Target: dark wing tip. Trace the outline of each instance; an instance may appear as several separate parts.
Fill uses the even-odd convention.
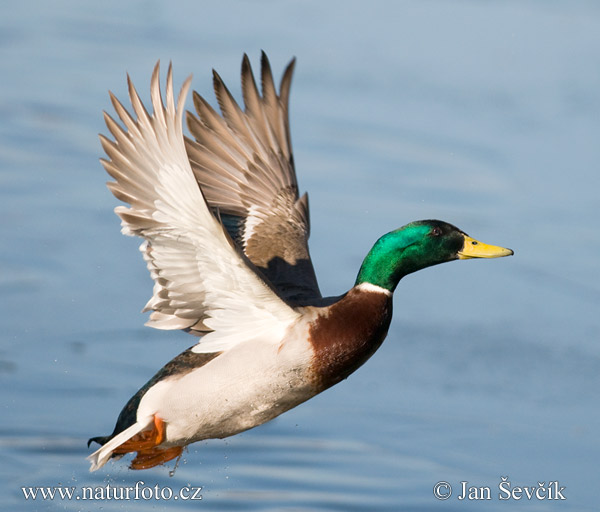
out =
[[[247,53],[245,53],[243,54],[242,63],[242,71],[245,69],[250,68],[250,61],[248,56]]]
[[[272,94],[276,94],[275,89],[271,66],[268,58],[265,52],[261,50],[261,82],[263,94],[263,97],[267,97]]]
[[[296,62],[296,57],[293,57],[287,66],[281,79],[279,92],[279,96],[282,102],[286,109],[288,108],[289,104],[289,99],[292,80]]]

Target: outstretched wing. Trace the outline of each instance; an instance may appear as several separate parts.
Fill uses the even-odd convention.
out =
[[[238,342],[259,336],[276,338],[298,315],[247,264],[207,205],[190,166],[182,132],[182,112],[191,77],[185,81],[175,107],[171,66],[168,71],[166,87],[166,107],[163,103],[159,82],[159,67],[157,63],[152,76],[151,87],[152,116],[146,110],[128,76],[129,94],[136,119],[130,115],[122,104],[111,94],[112,103],[125,129],[105,112],[105,120],[114,142],[101,135],[102,145],[110,160],[102,160],[105,169],[117,181],[107,184],[115,196],[131,206],[118,206],[115,211],[122,218],[122,233],[143,237],[146,241],[140,246],[155,284],[153,296],[144,309],[152,311],[148,325],[164,329],[187,329],[197,334],[213,331],[205,336],[196,351],[223,350]]]
[[[187,120],[188,127],[195,140],[186,139],[186,147],[194,174],[210,206],[219,217],[237,244],[285,299],[298,303],[321,297],[308,249],[309,225],[308,198],[306,194],[299,198],[291,145],[288,114],[288,101],[295,59],[291,61],[282,77],[279,96],[276,91],[269,61],[263,51],[261,65],[262,97],[258,90],[247,55],[242,60],[242,90],[245,107],[243,112],[217,73],[213,71],[215,91],[222,117],[198,94],[194,92],[194,103],[198,117],[188,111]]]

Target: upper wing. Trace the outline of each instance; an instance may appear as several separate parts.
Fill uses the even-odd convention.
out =
[[[242,91],[246,111],[241,110],[217,73],[213,71],[215,92],[222,113],[222,117],[198,94],[194,92],[194,103],[198,117],[188,111],[187,121],[189,129],[196,140],[186,139],[186,146],[192,168],[209,205],[220,218],[238,245],[283,297],[294,302],[301,302],[321,297],[308,249],[309,225],[308,198],[306,194],[299,198],[291,145],[288,115],[288,104],[294,61],[290,62],[282,78],[279,96],[276,91],[269,62],[263,51],[261,65],[262,97],[258,91],[247,55],[242,60]]]
[[[151,81],[152,116],[148,114],[128,76],[129,93],[136,120],[131,116],[120,102],[111,94],[112,103],[125,129],[105,113],[105,120],[115,142],[101,136],[102,145],[110,160],[102,160],[105,169],[117,181],[107,184],[114,195],[131,206],[118,206],[115,211],[121,217],[123,234],[142,236],[145,240],[141,247],[155,283],[153,296],[146,306],[146,310],[153,310],[148,325],[165,329],[188,329],[196,333],[211,331],[202,341],[200,351],[223,350],[236,343],[270,331],[275,336],[298,317],[298,313],[289,306],[248,266],[208,207],[192,171],[186,152],[182,130],[182,112],[191,77],[185,81],[175,107],[171,66],[168,72],[166,88],[166,107],[163,103],[159,82],[159,67],[157,63]]]

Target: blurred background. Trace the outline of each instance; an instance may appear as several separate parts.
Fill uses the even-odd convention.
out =
[[[77,510],[97,507],[91,502],[24,500],[22,486],[129,486],[142,479],[147,486],[202,486],[203,501],[104,501],[103,510],[206,508],[210,510],[505,510],[497,489],[503,476],[515,487],[560,482],[566,501],[513,500],[511,510],[596,510],[600,419],[599,221],[600,9],[598,2],[434,0],[359,2],[125,1],[82,2],[58,0],[4,4],[0,9],[0,394],[0,496],[11,510]],[[126,103],[126,71],[146,101],[154,62],[173,63],[176,86],[194,72],[193,88],[215,104],[210,71],[215,67],[238,99],[241,56],[247,51],[257,72],[262,48],[268,53],[277,80],[291,57],[298,57],[291,99],[292,136],[300,188],[311,196],[311,250],[323,293],[340,294],[352,285],[363,257],[381,234],[416,219],[439,218],[455,224],[475,238],[516,250],[514,258],[446,264],[406,277],[396,291],[394,320],[386,342],[366,365],[341,384],[270,423],[227,440],[206,441],[191,446],[173,478],[164,466],[140,473],[126,470],[126,461],[110,463],[97,473],[88,473],[86,440],[91,436],[110,433],[123,404],[156,370],[195,341],[185,333],[152,331],[139,312],[153,289],[135,239],[123,237],[113,209],[118,203],[106,188],[97,133],[105,132],[101,110],[110,110],[109,89]],[[491,488],[491,501],[457,500],[462,482]],[[448,501],[437,501],[432,490],[437,481],[447,481],[455,490]]]

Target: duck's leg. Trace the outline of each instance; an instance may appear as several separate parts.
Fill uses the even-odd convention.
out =
[[[130,464],[130,469],[147,469],[166,462],[180,455],[184,447],[178,446],[167,448],[159,448],[166,436],[166,423],[157,415],[153,416],[152,430],[146,430],[139,433],[116,448],[113,453],[119,455],[132,452],[137,452],[136,456]]]
[[[163,420],[158,415],[154,415],[153,419],[152,430],[145,430],[137,434],[114,449],[113,454],[123,454],[131,452],[149,450],[159,445],[164,441],[166,426]]]

